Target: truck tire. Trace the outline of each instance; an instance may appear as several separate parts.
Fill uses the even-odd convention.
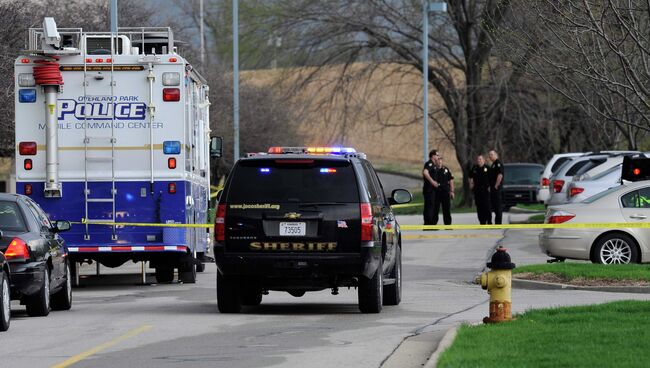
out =
[[[160,266],[155,268],[155,276],[158,284],[159,283],[169,283],[173,281],[174,275],[174,270],[172,267],[166,266]]]
[[[373,277],[369,279],[362,275],[359,277],[358,298],[359,308],[362,313],[380,313],[382,309],[383,295],[383,260],[380,259],[379,265]]]
[[[217,294],[218,310],[222,313],[240,313],[242,302],[240,297],[239,288],[239,283],[234,278],[222,275],[220,272],[217,272]]]
[[[72,303],[72,282],[71,277],[70,266],[68,262],[66,262],[66,271],[64,284],[60,290],[52,296],[51,302],[51,306],[53,310],[67,310],[71,309]]]
[[[195,264],[192,264],[189,270],[183,270],[182,272],[180,268],[179,271],[179,281],[183,282],[184,283],[192,284],[196,283],[196,279],[197,267]]]
[[[27,297],[26,303],[26,308],[28,316],[47,316],[50,311],[50,276],[48,267],[45,264],[43,274],[43,281],[40,289],[35,295]]]
[[[401,301],[402,287],[402,273],[401,250],[401,246],[397,246],[396,249],[395,259],[395,263],[391,272],[390,277],[396,281],[392,284],[386,285],[385,284],[383,292],[383,305],[399,305]]]
[[[205,263],[204,265],[203,261],[205,254],[204,252],[197,252],[196,261],[197,259],[196,268],[196,272],[204,272],[205,268]]]
[[[10,325],[11,310],[10,309],[10,297],[9,282],[7,274],[2,270],[0,270],[0,331],[7,331]]]

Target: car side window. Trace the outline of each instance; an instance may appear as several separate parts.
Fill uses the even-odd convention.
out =
[[[646,187],[626,194],[622,196],[621,200],[623,207],[628,208],[650,208],[650,187]]]
[[[362,161],[362,166],[367,180],[368,188],[370,196],[370,200],[375,203],[379,202],[383,202],[383,197],[380,193],[381,190],[378,184],[373,170],[367,162]]]
[[[52,226],[47,216],[35,203],[30,200],[26,201],[27,206],[36,218],[38,222],[41,226],[45,226],[49,228],[53,227]]]

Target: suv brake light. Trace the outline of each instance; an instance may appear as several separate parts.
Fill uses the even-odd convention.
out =
[[[548,188],[550,184],[550,182],[549,178],[542,178],[541,181],[541,186],[544,188]]]
[[[217,208],[215,219],[215,235],[216,241],[221,241],[219,242],[225,241],[225,224],[226,208],[226,204],[219,204]]]
[[[561,192],[565,182],[564,180],[554,180],[553,183],[553,190],[555,193],[559,193]]]
[[[552,224],[560,224],[568,221],[575,217],[577,215],[563,211],[558,211],[553,213],[552,213],[550,217],[548,219],[547,223]]]
[[[22,239],[18,238],[14,238],[10,243],[4,254],[6,259],[11,260],[25,260],[30,258],[28,246]]]
[[[361,221],[361,241],[373,241],[373,221],[371,203],[360,203]]]
[[[571,187],[570,190],[570,196],[573,197],[583,192],[584,192],[584,188],[576,187]]]

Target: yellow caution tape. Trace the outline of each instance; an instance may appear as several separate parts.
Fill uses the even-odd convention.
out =
[[[500,238],[504,235],[500,234],[429,234],[422,234],[418,235],[406,234],[402,235],[402,239],[410,240],[425,239],[445,239],[466,238]]]
[[[94,222],[96,221],[89,222],[84,219],[80,222],[71,222],[71,224],[93,225],[116,226],[123,226],[146,227],[156,227],[179,228],[211,228],[215,226],[212,224],[190,224],[168,223],[141,223],[119,222]]]
[[[404,208],[421,206],[425,205],[422,203],[413,203],[411,204],[402,204],[392,205],[391,208],[395,209],[400,208]]]
[[[454,225],[400,225],[400,228],[407,231],[412,230],[492,230],[515,229],[606,229],[629,228],[650,228],[650,222],[627,223],[572,223],[550,224],[513,224],[491,225],[470,224]]]

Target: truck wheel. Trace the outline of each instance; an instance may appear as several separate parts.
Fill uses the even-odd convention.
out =
[[[242,305],[238,288],[239,286],[234,278],[222,275],[220,272],[217,272],[217,296],[218,308],[221,313],[239,313]]]
[[[70,270],[69,276],[71,281],[71,285],[74,287],[78,287],[79,285],[79,281],[77,275],[77,262],[72,260],[70,266],[69,270]]]
[[[204,272],[205,268],[205,264],[203,262],[204,256],[204,252],[197,252],[196,260],[197,260],[196,268],[196,272]]]
[[[43,281],[40,290],[34,295],[27,298],[26,303],[26,308],[28,316],[47,316],[50,311],[50,279],[49,270],[45,264],[42,278],[43,276]]]
[[[390,277],[396,281],[392,284],[386,285],[385,284],[383,292],[383,305],[399,305],[401,301],[402,285],[402,275],[401,252],[401,246],[396,246],[395,264],[391,272]]]
[[[70,266],[68,262],[66,262],[66,271],[64,284],[60,290],[52,296],[51,305],[53,310],[67,310],[71,309],[72,303],[72,282],[71,277]]]
[[[383,293],[383,260],[380,259],[379,265],[373,277],[369,279],[362,275],[359,277],[358,298],[359,308],[362,313],[380,313],[382,309]]]
[[[0,270],[0,331],[7,331],[10,325],[10,318],[11,314],[10,307],[10,299],[9,282],[7,274],[4,271]]]
[[[174,269],[171,267],[165,266],[155,267],[155,276],[158,284],[159,283],[169,283],[173,281],[174,275]]]
[[[196,283],[196,278],[197,266],[193,264],[192,263],[189,270],[183,270],[182,272],[180,268],[179,271],[179,281],[183,282],[184,283],[192,284]]]

